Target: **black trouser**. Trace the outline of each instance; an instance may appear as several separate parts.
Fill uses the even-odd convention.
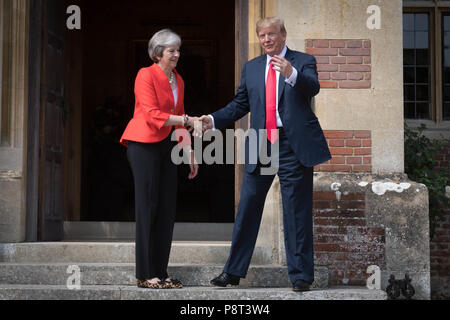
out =
[[[176,211],[177,193],[177,166],[171,161],[171,151],[177,142],[170,141],[170,136],[159,143],[147,143],[129,142],[127,154],[133,173],[135,185],[136,244],[135,250],[136,258],[136,278],[141,280],[150,279],[157,277],[163,280],[168,277],[167,269],[171,247]]]

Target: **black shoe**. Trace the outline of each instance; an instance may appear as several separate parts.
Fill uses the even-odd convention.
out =
[[[310,284],[306,282],[303,280],[296,280],[293,286],[293,291],[299,292],[310,291]]]
[[[240,277],[223,272],[223,273],[209,282],[214,286],[225,287],[230,284],[235,286],[239,285],[240,279]]]

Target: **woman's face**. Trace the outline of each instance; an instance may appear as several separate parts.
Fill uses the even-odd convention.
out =
[[[162,67],[172,69],[176,68],[178,61],[180,57],[180,50],[179,46],[169,46],[164,49],[162,56],[159,61],[159,63]]]

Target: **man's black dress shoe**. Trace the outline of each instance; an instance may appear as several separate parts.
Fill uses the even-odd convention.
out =
[[[236,286],[239,285],[240,279],[240,277],[223,272],[222,274],[215,278],[210,281],[211,284],[215,286],[224,287],[226,287],[228,284]]]
[[[309,291],[310,289],[310,284],[302,280],[296,280],[293,286],[293,291],[300,292]]]

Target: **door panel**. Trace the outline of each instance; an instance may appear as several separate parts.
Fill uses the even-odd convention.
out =
[[[41,95],[41,123],[40,162],[41,166],[40,175],[40,241],[53,241],[62,240],[64,234],[63,230],[64,210],[63,202],[64,190],[64,170],[63,165],[65,108],[64,99],[64,49],[65,27],[65,1],[57,0],[43,1],[43,33]]]

